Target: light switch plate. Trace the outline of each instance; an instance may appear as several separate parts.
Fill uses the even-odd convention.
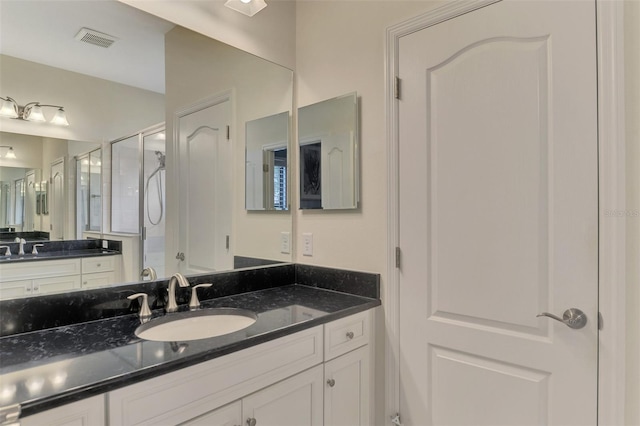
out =
[[[281,232],[281,253],[285,254],[289,254],[290,252],[290,232]]]
[[[312,256],[313,254],[313,234],[311,233],[304,233],[302,234],[303,240],[303,244],[302,251],[304,256]]]

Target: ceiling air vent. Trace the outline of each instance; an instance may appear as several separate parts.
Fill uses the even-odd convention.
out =
[[[87,28],[81,28],[81,30],[76,34],[75,39],[80,41],[101,47],[106,48],[110,47],[117,39],[116,37]]]

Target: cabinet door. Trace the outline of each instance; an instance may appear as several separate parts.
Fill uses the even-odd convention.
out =
[[[32,280],[19,280],[17,281],[10,281],[0,282],[0,300],[9,299],[20,297],[27,295],[31,295],[33,293],[32,288]]]
[[[37,279],[33,280],[33,294],[46,294],[64,292],[74,289],[80,288],[80,275],[71,275],[69,276],[57,277]]]
[[[195,419],[181,424],[180,426],[242,426],[242,405],[240,401],[235,402],[220,408]]]
[[[320,426],[323,422],[323,388],[322,384],[323,376],[322,366],[318,366],[262,390],[242,400],[243,424],[251,424],[255,418],[255,424],[261,426]]]
[[[111,285],[116,283],[115,278],[114,272],[104,272],[100,273],[96,273],[84,274],[83,272],[82,279],[82,288],[87,288],[102,287]]]
[[[324,421],[326,426],[362,426],[369,425],[370,409],[370,388],[369,347],[365,346],[325,363],[325,402]]]
[[[89,398],[43,412],[20,419],[20,426],[40,426],[44,425],[51,426],[105,426],[105,414],[104,395],[99,395],[94,397]]]

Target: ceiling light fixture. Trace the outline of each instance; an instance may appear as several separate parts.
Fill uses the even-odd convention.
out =
[[[56,125],[65,126],[69,126],[63,106],[41,104],[38,102],[31,102],[21,107],[13,98],[9,97],[4,98],[0,97],[2,101],[2,105],[0,108],[0,116],[27,121],[40,122],[48,122],[44,114],[43,108],[56,108],[58,109],[54,116],[49,122]]]
[[[8,148],[8,150],[4,157],[8,159],[16,159],[16,156],[12,146],[6,146],[2,145],[0,148]],[[0,155],[1,158],[3,156],[1,155]]]
[[[251,17],[263,9],[267,6],[265,0],[228,0],[225,2],[225,6]]]

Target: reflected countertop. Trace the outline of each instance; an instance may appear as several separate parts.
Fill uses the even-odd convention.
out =
[[[248,328],[226,335],[200,340],[170,343],[140,340],[133,332],[141,323],[135,314],[13,335],[0,339],[0,407],[15,404],[21,404],[22,417],[157,376],[243,349],[378,306],[380,300],[297,284],[293,284],[203,301],[202,308],[227,307],[249,309],[257,314],[257,321]],[[164,312],[154,310],[154,317],[163,316]]]

